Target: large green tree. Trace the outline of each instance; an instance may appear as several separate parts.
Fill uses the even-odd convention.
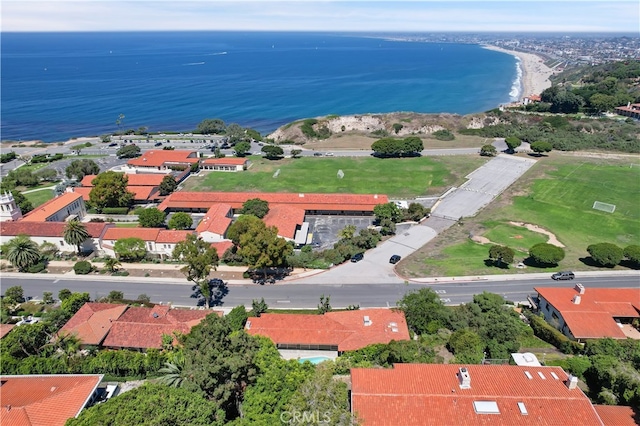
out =
[[[640,266],[640,245],[628,245],[623,251],[623,253],[625,257],[626,258],[637,267],[638,266]]]
[[[552,144],[546,141],[537,141],[530,144],[531,148],[535,153],[540,155],[544,152],[550,152],[553,148]]]
[[[171,229],[182,230],[189,229],[193,225],[193,221],[192,217],[188,214],[184,212],[177,212],[172,215],[168,222],[168,227]]]
[[[141,148],[136,145],[131,144],[122,147],[117,150],[116,154],[120,159],[125,158],[133,158],[137,157],[141,155]]]
[[[33,241],[32,241],[28,235],[18,235],[7,243],[7,249],[6,256],[8,261],[21,272],[23,272],[40,261],[41,255],[38,245]]]
[[[159,193],[161,196],[165,196],[170,194],[175,191],[178,185],[175,179],[172,175],[168,175],[164,176],[162,181],[159,186]]]
[[[280,147],[275,145],[264,145],[261,150],[264,154],[267,159],[273,160],[281,158],[284,154],[284,150]]]
[[[87,230],[86,225],[78,220],[72,220],[66,223],[65,228],[63,232],[63,237],[65,242],[70,245],[75,245],[77,249],[77,253],[80,254],[82,249],[82,246],[86,240],[90,238],[90,236]]]
[[[515,253],[512,249],[506,246],[498,245],[492,245],[489,249],[489,259],[493,260],[496,266],[506,266],[508,269],[508,265],[512,263],[514,259]]]
[[[144,240],[136,237],[132,237],[128,238],[123,238],[116,241],[114,245],[114,251],[118,258],[130,262],[136,262],[143,259],[146,256],[147,252],[146,246]]]
[[[252,226],[239,236],[239,241],[237,253],[251,269],[258,270],[262,270],[266,278],[268,268],[286,266],[286,259],[293,251],[292,246],[285,240],[277,235],[277,228],[273,227],[266,227],[263,221],[254,222]]]
[[[565,258],[565,251],[560,247],[551,244],[545,243],[540,243],[531,247],[529,251],[529,255],[532,260],[538,264],[545,265],[556,265]]]
[[[611,243],[599,243],[590,245],[586,248],[591,257],[598,265],[606,267],[613,267],[619,264],[622,259],[623,259],[624,253],[622,249],[616,245]]]
[[[244,157],[249,153],[251,149],[251,145],[250,142],[246,141],[242,141],[235,144],[234,148],[237,157]]]
[[[91,205],[100,211],[106,207],[128,207],[133,203],[134,193],[127,191],[128,177],[124,174],[111,171],[107,171],[98,175],[93,181],[94,186],[91,190],[89,196]]]
[[[509,151],[510,152],[514,152],[516,148],[520,146],[522,142],[519,138],[512,136],[505,138],[505,142]]]
[[[375,206],[373,211],[375,216],[376,216],[376,220],[381,221],[387,219],[395,223],[401,220],[402,216],[402,212],[400,208],[393,202],[388,202],[390,203],[379,204]]]
[[[199,134],[223,134],[226,130],[226,126],[223,120],[219,119],[203,119],[197,126],[195,132]]]
[[[426,288],[406,293],[398,302],[398,308],[404,312],[410,330],[417,334],[431,334],[437,332],[438,329],[446,327],[448,323],[450,314],[448,309],[442,302],[439,296],[431,288]]]
[[[269,207],[268,202],[259,198],[254,198],[248,200],[244,202],[241,210],[240,211],[241,214],[250,214],[262,219],[269,211]]]
[[[245,389],[255,381],[257,372],[255,364],[255,358],[259,348],[259,341],[243,331],[234,331],[227,320],[214,313],[209,315],[187,335],[183,338],[183,347],[185,359],[185,364],[183,370],[185,378],[183,388],[191,391],[200,392],[209,400],[216,403],[225,411],[227,420],[231,420],[238,417]]]
[[[450,336],[448,344],[449,348],[454,354],[456,358],[456,363],[464,363],[479,364],[483,357],[483,352],[485,345],[477,333],[469,329],[461,329],[456,331]]]
[[[153,228],[160,227],[164,226],[166,216],[165,212],[158,209],[158,208],[153,207],[151,208],[146,208],[139,212],[138,217],[139,223],[142,227]]]
[[[209,276],[211,269],[217,268],[219,259],[216,249],[209,243],[199,238],[193,234],[189,234],[185,240],[177,244],[173,252],[173,257],[183,261],[187,264],[181,270],[188,280],[194,283],[197,288],[204,299],[206,307],[210,307],[212,296],[212,288],[210,284]]]
[[[489,144],[486,144],[481,147],[480,155],[483,156],[487,156],[491,157],[496,156],[497,152],[497,150],[493,145]]]

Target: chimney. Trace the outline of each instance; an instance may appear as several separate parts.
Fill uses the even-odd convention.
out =
[[[573,303],[577,305],[579,305],[581,301],[581,296],[579,295],[575,295],[573,299]]]
[[[373,323],[372,322],[369,316],[364,316],[363,319],[364,322],[364,326],[369,326]]]
[[[575,389],[577,387],[578,379],[577,377],[570,374],[567,379],[566,384],[569,390]]]
[[[577,283],[574,289],[581,295],[585,293],[585,288],[581,283]]]
[[[459,381],[459,385],[461,389],[469,389],[471,388],[470,381],[470,376],[468,371],[467,368],[463,367],[459,369],[458,377]]]

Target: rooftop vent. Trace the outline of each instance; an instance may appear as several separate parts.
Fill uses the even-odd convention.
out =
[[[579,305],[581,302],[581,296],[579,295],[575,295],[572,302],[577,305]]]
[[[303,193],[299,193],[299,197],[302,198],[304,198],[304,194]]]
[[[537,372],[539,376],[542,380],[546,380],[546,378],[542,372],[540,371]]]
[[[528,412],[524,403],[522,402],[518,402],[517,404],[520,411],[522,415],[528,415]]]
[[[249,320],[248,319],[245,325],[245,327],[248,331],[251,327],[251,321]]]
[[[372,322],[369,316],[364,316],[363,321],[364,319],[364,326],[368,326],[372,325]]]
[[[470,389],[471,387],[470,380],[470,376],[468,371],[467,368],[463,367],[459,369],[459,371],[458,376],[460,384],[459,384],[461,389]]]
[[[585,293],[585,288],[581,283],[577,283],[575,286],[575,290],[581,295]]]
[[[552,377],[556,380],[559,380],[559,378],[555,372],[552,372],[550,373]]]
[[[567,387],[571,390],[576,388],[578,383],[578,379],[576,376],[570,375],[569,375],[567,380],[566,383]]]
[[[153,318],[158,318],[159,316],[155,311],[153,314]]]
[[[533,377],[529,371],[524,371],[524,375],[525,374],[527,378],[531,380]]]

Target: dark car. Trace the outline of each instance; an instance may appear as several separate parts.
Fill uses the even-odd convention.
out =
[[[358,262],[364,258],[364,254],[362,253],[357,253],[351,257],[351,262]]]
[[[395,264],[401,260],[401,256],[399,255],[392,255],[390,258],[389,263],[394,264]]]
[[[319,152],[316,152],[312,155],[317,156],[323,156],[323,154]]]
[[[161,146],[162,144],[162,142],[158,142],[153,145],[155,146],[158,147],[156,146]]]
[[[551,278],[555,280],[572,280],[575,278],[575,274],[573,272],[569,271],[560,271],[562,272],[557,272],[553,274],[552,274]]]

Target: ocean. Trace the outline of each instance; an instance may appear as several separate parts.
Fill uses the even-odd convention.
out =
[[[341,115],[403,111],[465,114],[484,111],[518,98],[520,91],[520,71],[516,57],[470,44],[430,43],[354,33],[215,32],[113,32],[109,33],[1,33],[1,140],[40,140],[51,142],[145,127],[152,131],[192,131],[204,118],[215,118],[253,128],[265,135],[282,125],[300,119],[334,114]],[[115,122],[124,114],[120,127]]]

